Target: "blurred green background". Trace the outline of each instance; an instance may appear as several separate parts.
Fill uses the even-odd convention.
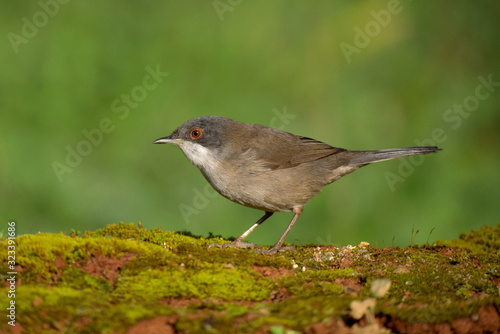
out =
[[[199,171],[189,163],[177,147],[151,144],[154,139],[167,135],[185,120],[204,115],[224,116],[245,122],[269,125],[348,149],[375,149],[413,146],[434,140],[445,150],[421,160],[397,160],[370,165],[327,187],[307,207],[286,241],[296,243],[356,244],[365,240],[376,246],[409,245],[413,228],[420,231],[413,241],[424,244],[433,228],[429,241],[454,238],[461,232],[500,221],[499,197],[500,181],[500,70],[498,34],[500,30],[500,2],[494,1],[446,3],[410,1],[226,1],[106,1],[98,2],[44,0],[27,2],[4,2],[0,17],[3,36],[0,57],[0,174],[0,230],[7,230],[7,221],[16,220],[19,233],[95,230],[111,223],[141,221],[145,227],[188,231],[206,236],[209,232],[227,237],[239,235],[263,214],[214,195]],[[270,245],[276,242],[293,215],[283,212],[275,215],[251,235],[247,240]],[[94,145],[84,134],[93,134]],[[461,112],[452,109],[466,103]]]

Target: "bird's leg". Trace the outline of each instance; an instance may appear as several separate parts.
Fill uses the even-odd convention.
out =
[[[255,223],[246,231],[241,235],[234,240],[233,242],[221,245],[215,243],[210,245],[210,247],[217,246],[224,248],[230,247],[247,248],[252,248],[257,247],[257,245],[253,243],[243,242],[243,240],[261,224],[270,217],[273,213],[274,212],[270,212],[266,211],[264,216],[262,217]]]
[[[242,241],[261,224],[270,217],[273,213],[274,212],[270,212],[266,211],[264,216],[262,217],[246,231],[241,235],[234,240],[231,244],[235,247],[242,247],[246,248],[251,247],[251,248],[256,247],[256,245],[252,243],[246,243]]]
[[[268,250],[260,249],[255,250],[256,252],[269,255],[277,253],[280,250],[283,243],[287,235],[290,231],[297,220],[300,216],[303,210],[303,207],[297,207],[299,208],[294,208],[293,213],[294,211],[294,215],[291,221],[283,234],[279,240],[272,248]]]

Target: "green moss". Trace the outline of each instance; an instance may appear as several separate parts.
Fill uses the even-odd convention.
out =
[[[266,328],[301,331],[315,323],[327,323],[333,318],[344,319],[349,315],[351,301],[369,298],[371,282],[380,277],[388,278],[392,284],[388,292],[377,300],[376,315],[400,318],[404,321],[439,323],[474,314],[483,305],[500,304],[497,285],[500,278],[498,239],[499,227],[487,227],[461,235],[459,241],[437,242],[435,246],[380,249],[351,247],[339,248],[332,247],[300,246],[297,251],[279,253],[273,256],[262,255],[247,249],[231,249],[209,248],[209,244],[227,242],[216,238],[200,238],[157,229],[147,230],[140,226],[120,223],[85,235],[43,234],[16,237],[16,259],[21,285],[16,287],[16,304],[19,323],[30,332],[50,333],[63,332],[123,332],[141,320],[163,315],[175,316],[177,331],[206,333],[229,332],[252,332]],[[0,254],[2,272],[11,271],[5,266],[7,239],[1,239]],[[5,277],[0,292],[0,305],[9,305]],[[341,284],[356,285],[347,292]],[[0,331],[6,331],[8,325],[0,322]]]
[[[213,243],[228,242],[222,240],[219,238],[210,238],[206,239],[198,237],[194,238],[187,235],[169,231],[163,232],[159,226],[157,229],[151,230],[143,229],[140,222],[137,227],[132,223],[128,224],[122,223],[117,224],[108,225],[103,229],[98,230],[95,232],[87,232],[86,235],[91,236],[101,236],[140,241],[143,241],[159,245],[168,250],[173,250],[180,246],[180,245],[191,244],[199,246],[207,246]]]
[[[180,298],[197,298],[201,299],[214,298],[225,300],[248,300],[259,301],[268,297],[273,287],[273,282],[249,270],[223,269],[221,265],[210,269],[206,268],[195,271],[183,270],[174,271],[149,269],[142,272],[139,277],[129,275],[125,272],[113,293],[114,297],[124,300],[132,300],[137,302],[156,301],[169,297]]]
[[[69,267],[63,271],[59,279],[61,280],[60,286],[74,289],[78,290],[89,289],[94,292],[110,293],[113,289],[113,288],[109,281],[103,278],[93,276],[81,269],[73,267]]]
[[[320,295],[338,295],[343,292],[343,287],[333,283],[337,277],[352,277],[356,272],[350,268],[346,269],[333,269],[321,271],[310,271],[293,275],[289,275],[284,277],[279,280],[279,286],[287,289],[292,295],[299,297],[310,297]]]
[[[488,225],[484,226],[479,230],[473,230],[469,233],[461,233],[458,240],[454,239],[450,241],[443,241],[439,240],[435,243],[439,246],[458,248],[467,250],[476,253],[483,253],[500,252],[500,223],[494,227]]]

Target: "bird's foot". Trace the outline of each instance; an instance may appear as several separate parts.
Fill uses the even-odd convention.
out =
[[[263,248],[254,249],[253,251],[261,254],[270,255],[276,254],[277,252],[286,251],[296,251],[296,248],[292,246],[286,246],[280,247],[282,246],[278,247],[273,247],[269,249],[261,249]]]
[[[254,248],[258,247],[256,244],[248,242],[244,242],[237,239],[230,243],[221,244],[215,243],[214,243],[208,246],[211,247],[216,247],[224,249],[229,248]]]

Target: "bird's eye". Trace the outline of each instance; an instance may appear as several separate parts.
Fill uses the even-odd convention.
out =
[[[202,137],[203,131],[201,128],[195,128],[190,131],[190,135],[191,139],[196,140]]]

